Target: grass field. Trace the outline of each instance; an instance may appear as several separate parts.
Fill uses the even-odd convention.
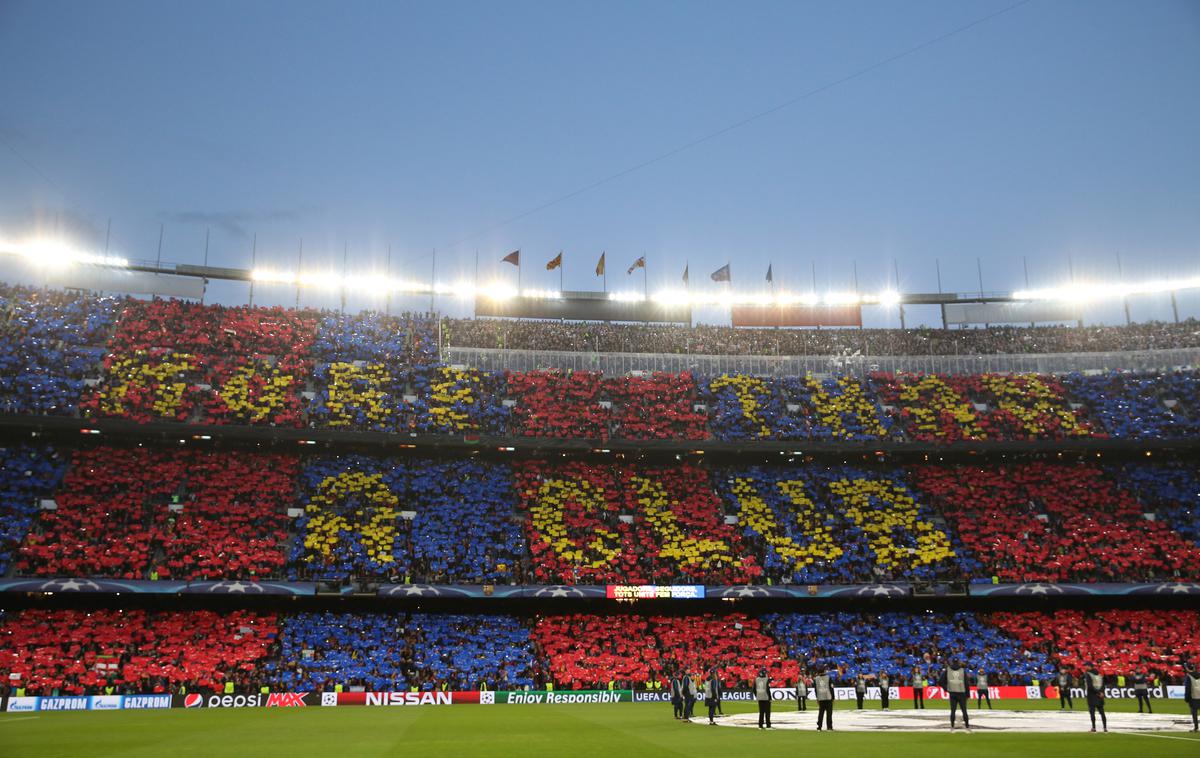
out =
[[[1074,733],[1070,734],[922,733],[787,732],[715,727],[673,721],[669,704],[623,704],[608,705],[484,706],[137,711],[0,714],[0,755],[7,756],[144,756],[148,758],[175,756],[288,756],[454,756],[614,756],[624,758],[643,756],[798,756],[813,751],[826,756],[999,756],[1139,756],[1200,756],[1200,735],[1176,731],[1160,735]],[[1186,710],[1181,701],[1155,701],[1156,711],[1182,713]],[[1109,701],[1109,711],[1137,711],[1133,701]],[[1058,708],[1056,703],[1033,701],[1010,706],[1023,708]],[[753,704],[726,703],[726,713],[753,711]]]

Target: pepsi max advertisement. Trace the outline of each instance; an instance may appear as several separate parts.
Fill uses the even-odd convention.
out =
[[[301,692],[297,693],[268,693],[245,695],[208,694],[194,693],[185,695],[147,694],[81,696],[11,696],[0,700],[0,709],[6,712],[16,712],[136,710],[180,708],[252,708],[265,707],[288,708],[320,705],[320,693]]]

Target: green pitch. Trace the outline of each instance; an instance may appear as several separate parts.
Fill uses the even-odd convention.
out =
[[[1154,736],[1115,733],[1021,734],[882,733],[766,731],[680,723],[672,720],[670,704],[621,704],[603,705],[402,707],[144,711],[69,713],[0,714],[0,755],[37,757],[168,756],[255,756],[359,758],[374,756],[555,756],[637,758],[641,756],[750,755],[760,758],[809,754],[869,756],[1030,756],[1139,756],[1200,756],[1200,735],[1176,731]],[[1157,700],[1156,711],[1184,713],[1182,702]],[[1132,701],[1109,701],[1109,712],[1137,710]],[[1057,708],[1056,702],[1020,702],[1019,708]],[[753,704],[726,703],[726,713],[751,711]],[[899,702],[896,711],[912,704]],[[941,702],[933,707],[947,711]]]

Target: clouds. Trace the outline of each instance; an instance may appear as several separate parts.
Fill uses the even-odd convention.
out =
[[[18,211],[16,209],[0,218],[0,222],[5,222],[6,235],[16,238],[31,237],[60,237],[86,244],[100,246],[104,242],[106,230],[106,221],[86,212],[72,208],[35,207],[27,206]]]
[[[245,239],[250,237],[254,226],[283,222],[297,222],[309,209],[291,209],[205,211],[197,210],[173,211],[161,211],[157,216],[166,223],[212,227],[230,236]]]

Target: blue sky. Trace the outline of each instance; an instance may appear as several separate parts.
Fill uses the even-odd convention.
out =
[[[769,261],[780,285],[807,291],[815,262],[818,289],[848,287],[855,261],[863,290],[882,288],[896,260],[905,291],[935,291],[934,259],[940,260],[945,289],[976,290],[978,257],[988,291],[1021,287],[1024,257],[1035,286],[1065,283],[1070,255],[1077,278],[1113,278],[1119,253],[1128,279],[1200,272],[1200,3],[1034,0],[974,27],[636,171],[507,223],[503,222],[1011,5],[1013,0],[898,2],[532,2],[476,3],[0,2],[0,14],[0,235],[12,237],[58,228],[84,244],[102,244],[107,219],[112,218],[112,249],[130,257],[154,258],[161,223],[165,225],[164,260],[198,263],[211,227],[211,264],[246,266],[257,233],[260,265],[291,266],[303,236],[306,265],[340,267],[344,244],[353,270],[381,266],[390,242],[395,271],[427,278],[434,248],[441,281],[472,276],[477,249],[482,279],[511,274],[497,260],[514,247],[526,252],[525,285],[557,287],[558,277],[542,264],[563,248],[567,288],[600,288],[591,271],[600,252],[608,251],[610,289],[642,286],[624,268],[645,253],[651,287],[673,285],[688,262],[695,282],[731,260],[735,287],[758,288]],[[1135,318],[1169,317],[1162,298],[1134,302]],[[291,289],[256,292],[256,301],[293,302]],[[244,300],[244,287],[214,287],[218,300]],[[1116,320],[1121,312],[1111,308],[1089,313],[1089,320]],[[1200,297],[1180,300],[1186,313],[1200,313]],[[895,323],[895,314],[869,313],[871,323]],[[934,315],[917,311],[909,321],[934,323]]]

